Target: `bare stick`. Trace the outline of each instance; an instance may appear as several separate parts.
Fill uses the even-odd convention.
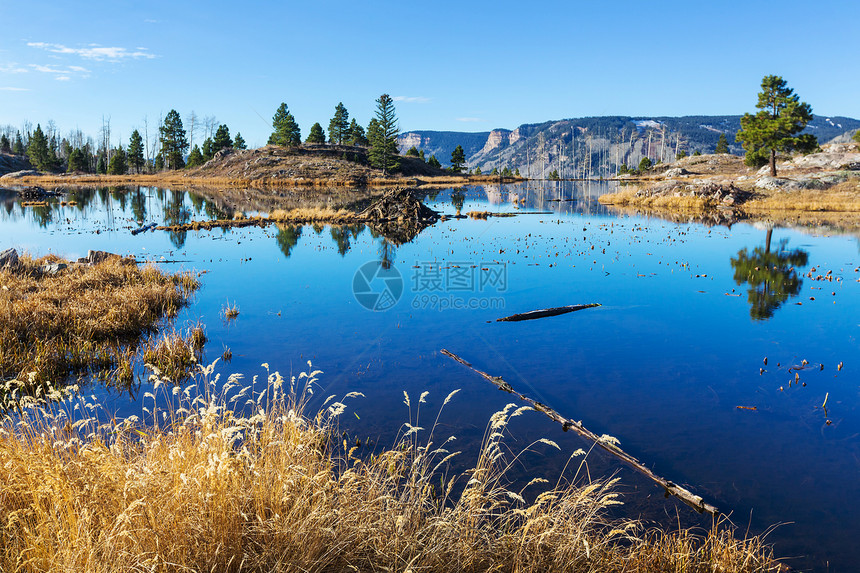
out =
[[[589,304],[571,305],[567,306],[536,310],[512,315],[507,317],[496,319],[496,322],[509,321],[520,321],[529,320],[560,315],[589,308],[601,306],[599,303],[591,303]]]
[[[564,431],[572,429],[581,436],[591,441],[664,488],[666,496],[673,495],[700,513],[706,512],[712,515],[719,515],[719,510],[688,490],[655,474],[635,458],[622,450],[610,440],[600,437],[583,426],[581,422],[565,418],[551,408],[516,391],[505,381],[500,377],[496,377],[477,369],[471,364],[462,358],[443,348],[440,352],[465,366],[495,385],[500,389],[516,396],[561,425]]]

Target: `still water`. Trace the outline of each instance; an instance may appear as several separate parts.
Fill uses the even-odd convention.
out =
[[[516,217],[479,220],[453,217],[424,230],[412,241],[401,245],[363,226],[271,226],[207,231],[130,233],[141,224],[187,222],[266,210],[191,193],[151,188],[80,189],[66,197],[77,205],[23,208],[11,194],[0,193],[0,247],[77,258],[94,249],[133,255],[172,270],[207,271],[193,303],[175,320],[178,327],[202,321],[207,331],[206,359],[211,362],[229,348],[233,361],[218,365],[223,373],[264,374],[263,361],[284,374],[305,371],[308,360],[323,371],[321,397],[359,391],[367,397],[350,402],[348,430],[373,447],[390,445],[408,414],[402,395],[429,392],[426,416],[432,417],[453,389],[462,390],[440,416],[440,432],[455,435],[465,457],[474,452],[490,414],[511,400],[481,379],[438,352],[444,347],[599,434],[608,433],[658,474],[689,487],[754,534],[779,525],[767,538],[792,567],[825,571],[852,571],[860,560],[860,408],[860,242],[856,236],[745,224],[712,227],[613,213],[595,200],[610,183],[478,187],[430,192],[424,202],[449,216],[471,211],[516,212]],[[659,489],[595,451],[588,461],[592,475],[619,473],[628,513],[664,523],[706,524],[685,507],[664,500]],[[517,451],[539,436],[557,440],[563,451],[540,449],[515,470],[524,476],[556,478],[573,450],[589,445],[534,412],[511,425],[510,447]],[[595,302],[601,307],[529,322],[495,323],[496,318],[536,309]],[[140,413],[140,405],[131,395],[95,388],[105,402],[119,413]],[[225,322],[222,312],[227,304],[239,306],[239,319]]]

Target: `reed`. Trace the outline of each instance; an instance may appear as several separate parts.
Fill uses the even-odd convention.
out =
[[[34,387],[50,380],[59,381],[76,372],[96,372],[108,377],[113,368],[127,369],[129,360],[126,348],[136,342],[142,334],[153,332],[160,319],[174,317],[198,286],[197,278],[188,273],[169,275],[150,265],[140,267],[132,260],[116,256],[94,265],[70,263],[52,255],[36,259],[23,255],[18,269],[0,268],[0,380],[15,378],[28,380]],[[54,274],[40,270],[43,265],[58,262],[68,263],[69,267]]]
[[[540,440],[516,455],[504,444],[510,420],[529,411],[511,404],[491,417],[474,467],[460,474],[449,474],[454,438],[443,439],[435,422],[425,430],[419,412],[426,407],[428,392],[415,399],[404,393],[409,416],[395,447],[364,456],[341,438],[337,421],[357,394],[328,400],[314,416],[304,413],[320,372],[311,370],[288,380],[267,371],[264,382],[242,387],[242,377],[234,374],[224,383],[212,375],[214,364],[203,369],[205,379],[182,388],[164,381],[157,372],[151,377],[152,391],[144,393],[142,414],[122,420],[100,416],[100,405],[51,390],[54,403],[34,398],[0,424],[0,482],[4,483],[0,517],[0,570],[97,572],[132,571],[184,572],[189,571],[440,571],[745,572],[777,571],[770,552],[758,539],[738,540],[722,522],[700,536],[684,529],[674,534],[647,528],[637,521],[608,519],[606,508],[618,502],[613,480],[580,483],[559,479],[554,485],[537,476],[524,489],[511,489],[505,473],[536,449],[558,449],[550,440]]]

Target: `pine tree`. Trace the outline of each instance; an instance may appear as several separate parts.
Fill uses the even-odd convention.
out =
[[[166,116],[163,124],[159,129],[160,134],[161,150],[165,167],[169,169],[179,169],[184,167],[184,154],[189,146],[180,116],[176,110],[171,109]]]
[[[384,175],[394,171],[399,167],[399,159],[397,147],[397,137],[399,130],[392,98],[387,94],[382,94],[376,101],[377,105],[376,116],[376,127],[372,134],[369,126],[368,131],[368,137],[371,146],[370,155],[371,165],[382,170]]]
[[[306,140],[306,143],[313,144],[325,144],[325,134],[321,126],[318,122],[314,123],[309,132],[309,134]]]
[[[435,155],[431,155],[429,159],[427,160],[427,164],[433,167],[440,168],[441,168],[441,166],[440,162],[436,159]]]
[[[405,154],[406,156],[413,157],[420,157],[418,149],[414,146],[412,146]]]
[[[162,171],[164,168],[164,160],[163,156],[160,152],[156,157],[154,161],[154,167],[156,171]]]
[[[5,153],[11,153],[12,148],[11,143],[8,137],[4,133],[0,138],[0,152]]]
[[[17,131],[14,143],[12,149],[12,153],[16,155],[21,155],[21,156],[25,154],[25,150],[22,139],[20,131]]]
[[[67,171],[68,173],[81,172],[89,172],[89,164],[85,153],[81,148],[76,148],[71,151],[68,158],[68,164]]]
[[[301,138],[300,129],[293,116],[289,111],[286,103],[281,103],[273,118],[273,132],[269,138],[268,143],[287,147],[298,146],[301,142]]]
[[[54,157],[50,150],[47,138],[41,129],[40,124],[37,124],[37,127],[31,136],[27,151],[27,155],[31,163],[37,170],[44,171],[51,171],[55,165]]]
[[[729,149],[727,139],[725,134],[721,133],[718,140],[715,150],[715,154],[725,154],[729,153]]]
[[[328,130],[329,134],[329,143],[342,144],[347,142],[350,136],[350,132],[349,113],[341,101],[335,108],[335,115],[330,121]]]
[[[119,149],[115,150],[109,164],[108,173],[112,175],[121,175],[126,174],[128,167],[125,153],[121,147]]]
[[[240,132],[237,132],[232,146],[236,149],[246,149],[247,147],[245,140],[241,136]]]
[[[860,142],[860,130],[859,130],[854,134],[852,139],[857,142]]]
[[[221,124],[218,128],[214,137],[212,145],[212,151],[213,155],[219,151],[226,148],[233,148],[233,141],[230,136],[229,129],[225,124]]]
[[[141,169],[145,165],[144,148],[142,138],[137,129],[136,129],[131,133],[127,156],[128,163],[130,168],[134,169],[136,173],[140,173]]]
[[[646,156],[642,158],[640,162],[638,167],[639,171],[643,172],[648,170],[653,164],[651,160],[651,159]]]
[[[214,155],[213,149],[214,145],[213,140],[207,137],[204,141],[202,147],[202,157],[204,162],[210,160]]]
[[[351,121],[349,129],[349,136],[348,143],[355,146],[362,146],[366,147],[369,143],[363,127],[357,123],[354,117]]]
[[[107,165],[106,156],[103,151],[99,153],[96,169],[97,174],[107,174]],[[163,162],[162,165],[163,168]]]
[[[464,163],[466,162],[464,151],[461,145],[458,145],[452,153],[451,160],[451,170],[456,173],[462,172]]]
[[[424,161],[425,163],[425,152],[423,149],[419,151],[419,157],[423,163]]]
[[[187,168],[192,168],[197,167],[204,164],[205,160],[203,155],[198,146],[195,144],[192,150],[189,154],[186,165]]]
[[[746,154],[745,162],[752,166],[759,166],[769,162],[771,176],[776,176],[776,152],[788,152],[793,150],[810,151],[818,147],[817,139],[812,134],[800,134],[812,118],[812,110],[808,103],[800,102],[799,98],[781,77],[770,75],[763,78],[756,108],[760,110],[756,115],[746,114],[741,118],[741,129],[737,134],[736,139],[743,144]]]

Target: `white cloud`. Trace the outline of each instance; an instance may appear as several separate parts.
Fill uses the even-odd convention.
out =
[[[124,59],[154,59],[156,56],[148,52],[146,49],[138,48],[132,51],[122,47],[107,47],[96,44],[90,44],[86,47],[80,48],[71,48],[61,44],[48,43],[42,42],[28,42],[26,46],[42,49],[52,53],[63,54],[76,55],[86,59],[101,61],[120,61]]]
[[[37,72],[51,74],[55,74],[58,81],[69,81],[73,76],[78,77],[85,78],[89,77],[90,71],[86,68],[79,66],[71,66],[65,67],[53,65],[30,64],[30,68]]]
[[[30,91],[28,88],[12,87],[0,87],[0,91],[17,92],[21,92]]]
[[[16,74],[21,73],[26,73],[28,70],[24,67],[19,66],[18,64],[12,63],[6,64],[0,64],[0,73]]]
[[[458,117],[455,121],[471,123],[478,122],[484,122],[485,120],[475,117]]]
[[[422,96],[396,96],[392,99],[397,102],[412,103],[429,103],[432,99]]]

